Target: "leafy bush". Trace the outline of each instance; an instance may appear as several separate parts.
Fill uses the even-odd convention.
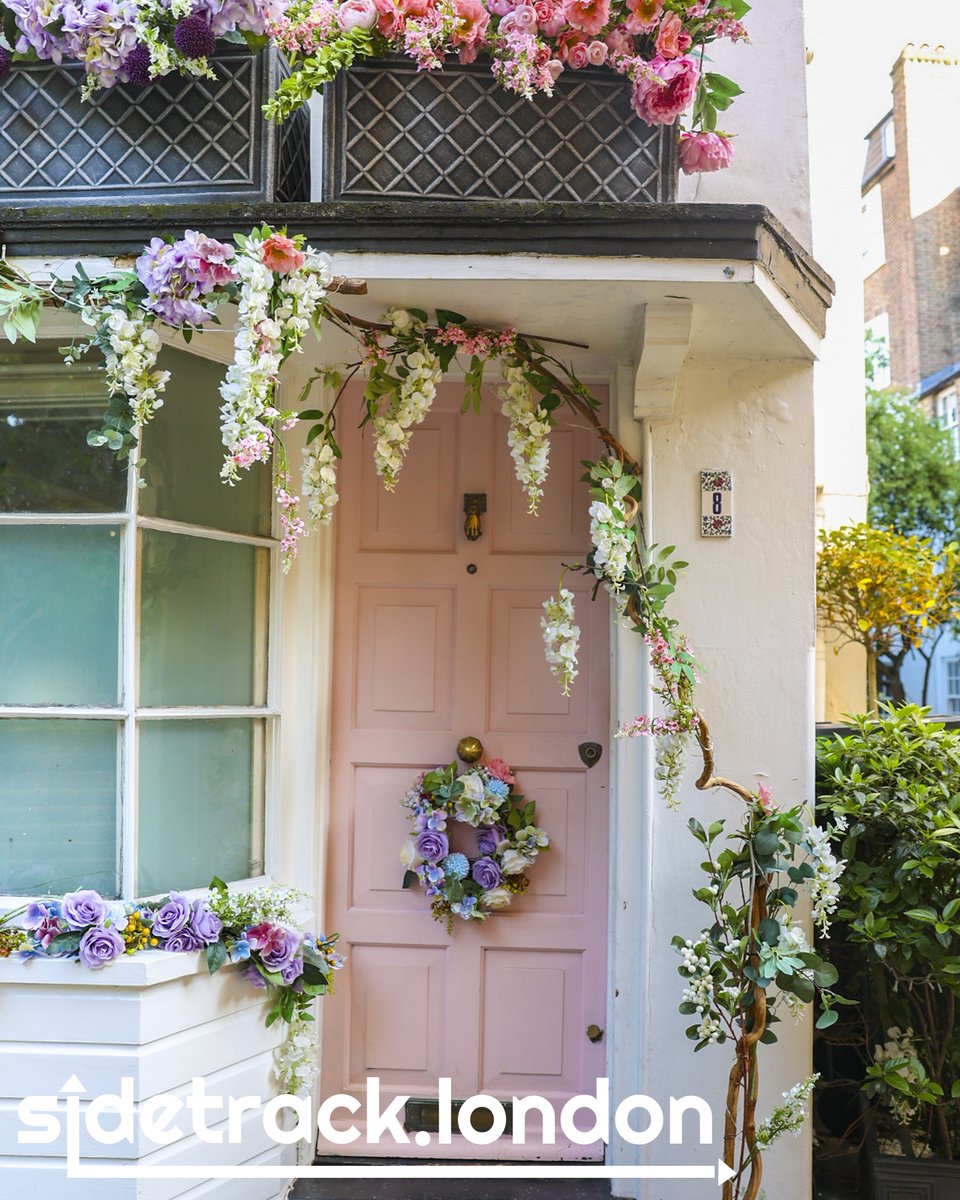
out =
[[[929,1147],[949,1159],[960,1140],[960,1034],[954,1026],[960,983],[960,734],[925,718],[928,710],[909,706],[884,710],[878,719],[865,716],[853,719],[855,733],[818,741],[818,806],[824,821],[830,820],[837,854],[847,861],[837,917],[854,955],[864,1000],[864,1034],[869,1061],[867,1089],[910,1137],[900,1136],[905,1149]]]

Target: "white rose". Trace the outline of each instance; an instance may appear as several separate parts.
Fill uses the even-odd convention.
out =
[[[505,908],[511,904],[512,897],[510,892],[505,887],[497,887],[482,893],[480,901],[483,906],[491,910]]]
[[[517,851],[512,849],[507,849],[502,856],[501,867],[503,873],[510,875],[522,874],[523,872],[530,864],[529,860]]]
[[[423,861],[417,850],[416,845],[413,839],[408,839],[403,845],[401,849],[400,856],[401,864],[408,870],[412,870]]]
[[[484,787],[482,779],[476,774],[469,774],[458,777],[457,782],[463,785],[463,794],[466,799],[476,802],[482,801],[484,797]]]

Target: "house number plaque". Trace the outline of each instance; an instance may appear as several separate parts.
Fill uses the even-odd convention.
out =
[[[700,532],[702,537],[732,537],[732,526],[733,510],[731,473],[726,470],[702,470],[700,474],[701,482],[701,527]]]

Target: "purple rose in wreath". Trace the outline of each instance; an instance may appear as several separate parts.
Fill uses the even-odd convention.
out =
[[[162,949],[171,952],[190,952],[202,949],[204,944],[197,936],[189,926],[178,931],[165,940]]]
[[[416,848],[422,859],[428,862],[437,862],[446,856],[449,852],[449,842],[447,836],[443,833],[438,831],[426,830],[419,835],[416,840]]]
[[[284,983],[288,986],[293,986],[303,973],[303,959],[301,955],[298,955],[290,961],[280,972]]]
[[[78,950],[79,961],[88,968],[97,969],[107,965],[125,951],[125,944],[121,935],[111,928],[98,925],[88,929],[81,938]]]
[[[277,925],[275,935],[268,944],[260,949],[260,957],[263,964],[269,971],[283,973],[297,957],[301,946],[301,934]]]
[[[497,844],[500,840],[500,834],[496,828],[487,827],[477,830],[476,842],[477,848],[481,855],[487,856],[495,852]]]
[[[107,905],[99,893],[93,890],[84,890],[65,894],[62,903],[62,918],[70,929],[77,930],[100,924],[107,915]]]
[[[471,872],[474,881],[485,891],[490,890],[500,885],[502,877],[498,864],[492,859],[488,857],[481,857],[474,862]]]
[[[154,937],[164,941],[182,930],[187,924],[191,914],[191,903],[181,894],[172,890],[167,901],[154,915],[152,928]]]

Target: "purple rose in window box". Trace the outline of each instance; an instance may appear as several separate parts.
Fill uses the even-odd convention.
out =
[[[99,893],[93,890],[84,890],[65,894],[62,903],[62,918],[70,929],[79,930],[93,925],[97,925],[106,917],[108,910],[107,905]]]
[[[79,960],[83,965],[91,969],[98,969],[108,964],[124,952],[125,946],[123,939],[114,929],[98,925],[90,928],[81,937],[78,954]]]
[[[154,936],[162,941],[181,931],[187,924],[191,914],[191,903],[180,893],[172,891],[167,902],[155,912],[152,927]]]

